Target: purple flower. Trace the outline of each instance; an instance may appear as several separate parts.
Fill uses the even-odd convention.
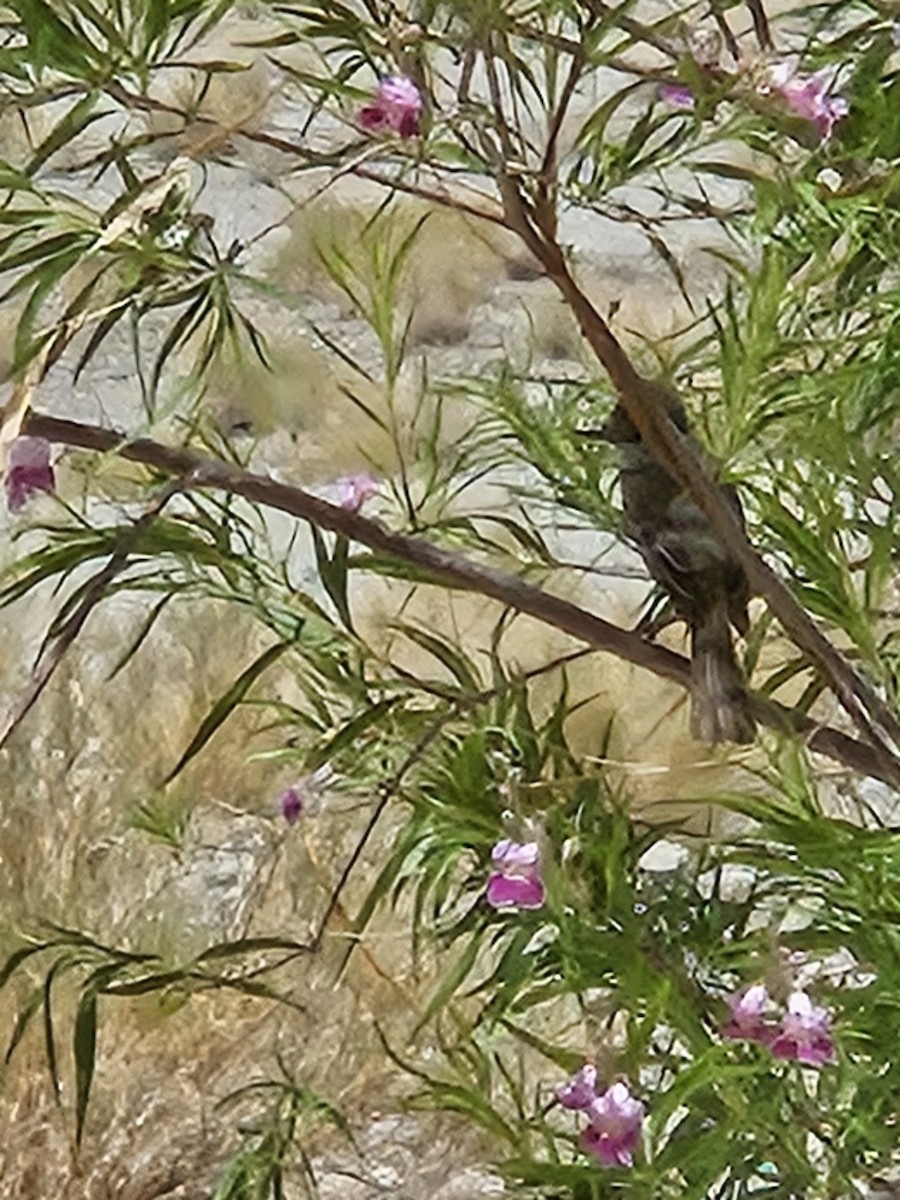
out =
[[[495,869],[488,879],[487,892],[488,903],[495,908],[508,907],[535,909],[542,907],[545,899],[545,890],[540,876],[538,847],[536,842],[521,844],[504,838],[496,844],[492,851],[492,862]]]
[[[788,998],[788,1009],[771,1043],[771,1050],[776,1057],[798,1061],[806,1065],[819,1067],[835,1061],[835,1050],[830,1031],[830,1016],[824,1008],[814,1006],[809,996],[804,992],[795,992]]]
[[[292,786],[281,795],[278,801],[281,814],[288,824],[295,824],[304,811],[304,803],[300,786]]]
[[[675,108],[689,111],[695,108],[695,98],[692,89],[686,85],[669,83],[659,84],[658,95],[663,102]]]
[[[556,1089],[556,1097],[559,1103],[564,1107],[571,1110],[581,1111],[588,1110],[598,1099],[596,1091],[597,1073],[596,1068],[589,1063],[584,1066],[564,1085]]]
[[[590,1124],[581,1134],[582,1147],[597,1157],[603,1165],[616,1166],[632,1166],[633,1154],[639,1142],[644,1112],[644,1106],[632,1097],[626,1084],[620,1082],[614,1084],[601,1096],[596,1099],[589,1108]]]
[[[405,139],[417,136],[420,130],[420,120],[423,104],[421,95],[416,85],[406,76],[391,76],[382,80],[372,103],[362,108],[358,114],[359,124],[366,130],[372,132],[395,132]]]
[[[823,140],[830,138],[836,122],[847,115],[849,108],[847,101],[842,97],[829,94],[835,78],[835,69],[827,67],[811,75],[798,74],[796,70],[797,60],[793,58],[784,61],[771,68],[768,77],[768,86],[778,91],[794,114],[813,123]]]
[[[354,514],[358,513],[366,502],[378,494],[379,486],[372,476],[366,473],[360,473],[355,475],[339,478],[336,484],[338,505],[346,511]]]
[[[768,989],[762,984],[757,984],[730,998],[731,1020],[721,1029],[721,1035],[726,1038],[754,1041],[764,1045],[771,1044],[773,1030],[762,1018],[769,1001]]]
[[[5,483],[7,506],[12,513],[20,510],[31,496],[39,492],[53,492],[55,484],[54,474],[50,461],[50,443],[43,439],[21,435],[15,439],[10,447],[8,467]]]
[[[311,773],[301,777],[278,797],[275,807],[277,812],[289,824],[293,825],[303,816],[315,815],[321,810],[323,799],[322,791],[336,775],[329,764],[324,764]]]

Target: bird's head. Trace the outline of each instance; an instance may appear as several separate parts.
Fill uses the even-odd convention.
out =
[[[688,433],[689,429],[685,408],[676,393],[667,385],[659,382],[644,380],[642,391],[642,399],[659,406],[682,433]],[[600,430],[601,436],[610,443],[622,445],[640,443],[641,435],[621,403],[616,405],[612,413]]]

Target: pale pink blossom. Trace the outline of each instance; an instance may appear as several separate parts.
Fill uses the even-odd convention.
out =
[[[520,844],[504,838],[496,844],[492,851],[492,863],[494,870],[489,877],[487,887],[487,899],[489,904],[496,908],[509,907],[535,909],[542,907],[545,899],[545,890],[540,875],[538,846],[536,842]]]
[[[423,105],[421,94],[413,81],[402,75],[386,77],[381,82],[371,104],[363,107],[358,114],[359,124],[369,132],[393,132],[404,138],[418,136]]]
[[[336,481],[337,499],[339,507],[353,514],[358,513],[366,502],[378,494],[379,486],[376,480],[370,475],[366,473],[359,473],[354,475],[340,478]]]
[[[604,1166],[632,1166],[634,1152],[638,1146],[644,1114],[644,1106],[632,1097],[626,1084],[617,1081],[587,1109],[591,1124],[582,1132],[580,1140],[583,1148],[594,1155]]]
[[[564,1107],[571,1110],[582,1111],[588,1110],[598,1098],[596,1093],[597,1073],[596,1067],[588,1063],[583,1066],[567,1083],[556,1089],[556,1097],[559,1103]]]
[[[830,138],[835,124],[849,113],[849,105],[843,97],[830,94],[835,80],[836,72],[834,68],[826,67],[809,76],[797,72],[798,58],[792,57],[770,68],[764,90],[778,92],[795,115],[814,124],[823,140]]]
[[[806,992],[795,992],[788,998],[788,1009],[771,1042],[772,1053],[779,1058],[799,1061],[806,1065],[818,1067],[834,1062],[835,1050],[830,1028],[830,1018],[826,1009],[814,1005]]]
[[[20,510],[32,495],[41,492],[53,492],[55,485],[54,473],[50,461],[50,443],[41,438],[20,436],[11,443],[5,486],[7,506],[12,513]]]
[[[757,984],[730,998],[731,1019],[721,1031],[723,1038],[748,1040],[767,1045],[772,1041],[773,1028],[765,1022],[764,1013],[769,1004],[769,997],[767,989],[764,984]]]

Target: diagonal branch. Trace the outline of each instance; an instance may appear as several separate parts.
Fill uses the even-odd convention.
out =
[[[900,721],[870,683],[820,631],[780,577],[767,565],[751,544],[735,514],[695,452],[665,414],[657,384],[639,376],[609,326],[575,281],[559,245],[543,236],[531,225],[515,179],[507,175],[501,182],[508,219],[546,270],[574,313],[584,335],[607,372],[622,404],[651,451],[705,513],[719,538],[746,573],[752,591],[764,597],[781,626],[823,678],[856,725],[870,738],[884,770],[894,782],[900,782]]]
[[[520,579],[408,535],[392,532],[374,520],[349,512],[296,488],[186,449],[167,446],[146,437],[130,441],[120,432],[29,412],[22,431],[56,442],[100,452],[118,452],[124,457],[179,477],[181,487],[217,488],[289,514],[397,559],[426,569],[439,586],[484,594],[511,608],[561,630],[581,642],[607,652],[688,688],[690,681],[690,664],[685,658]],[[850,769],[896,784],[898,774],[876,749],[761,696],[753,696],[753,715],[763,724],[802,736],[811,749],[838,761]]]
[[[900,722],[869,681],[826,639],[778,575],[767,565],[751,545],[732,510],[694,452],[663,413],[654,395],[657,385],[640,377],[606,322],[574,280],[560,245],[536,226],[533,212],[524,200],[518,180],[498,163],[496,181],[501,195],[502,213],[490,208],[491,200],[484,196],[486,208],[468,204],[440,189],[432,189],[381,174],[358,164],[353,173],[391,189],[404,191],[506,226],[516,232],[539,261],[570,306],[587,341],[606,370],[621,401],[649,448],[705,512],[721,541],[744,570],[753,590],[764,597],[785,631],[819,673],[854,722],[871,741],[880,765],[879,775],[900,785]],[[257,131],[242,131],[245,137],[322,167],[335,165],[336,155],[317,155],[291,141]],[[176,107],[133,94],[114,83],[106,91],[125,106],[150,111],[166,111],[185,117],[184,112]],[[610,12],[602,0],[591,0],[599,12]],[[200,121],[213,125],[212,119],[200,117]]]

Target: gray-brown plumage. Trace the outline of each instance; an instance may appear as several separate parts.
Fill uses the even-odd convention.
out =
[[[653,578],[665,589],[677,614],[687,622],[691,635],[691,733],[697,739],[709,743],[753,741],[755,727],[733,646],[731,626],[743,635],[748,629],[749,586],[743,570],[718,540],[707,517],[646,448],[625,410],[619,405],[603,428],[602,435],[619,448],[625,535],[636,544]],[[648,384],[647,394],[657,399],[681,433],[688,434],[685,410],[673,392],[661,384]],[[741,505],[734,488],[723,487],[723,493],[743,520]]]

